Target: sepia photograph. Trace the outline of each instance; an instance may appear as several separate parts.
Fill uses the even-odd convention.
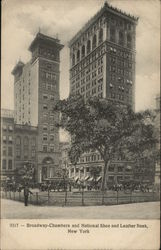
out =
[[[90,234],[90,230],[100,230],[109,228],[111,236],[114,229],[120,230],[135,229],[137,233],[149,230],[146,223],[155,222],[151,228],[156,236],[146,248],[139,244],[132,246],[121,245],[117,247],[113,245],[92,244],[80,246],[60,243],[55,245],[38,248],[14,244],[4,243],[2,250],[11,249],[93,249],[131,249],[150,249],[154,242],[155,250],[159,249],[158,225],[160,218],[160,41],[160,1],[156,0],[45,0],[2,0],[2,54],[1,63],[2,67],[1,86],[1,220],[4,228],[3,242],[7,239],[7,229],[10,235],[24,229],[55,228],[66,230],[68,234]],[[98,237],[103,242],[107,236],[102,235]],[[77,224],[69,224],[73,220],[79,220]],[[4,222],[12,221],[7,227]]]

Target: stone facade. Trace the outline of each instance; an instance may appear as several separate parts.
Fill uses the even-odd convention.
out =
[[[37,127],[37,150],[36,148],[37,156],[37,181],[40,182],[46,178],[54,176],[56,170],[59,166],[59,159],[60,155],[59,148],[59,133],[58,128],[54,125],[58,122],[59,114],[53,111],[54,103],[59,100],[59,77],[60,51],[63,47],[58,39],[57,39],[38,33],[28,49],[32,54],[31,60],[26,64],[19,61],[12,71],[14,78],[15,121],[16,124],[22,125],[27,124],[31,126]]]
[[[5,179],[8,177],[12,176],[14,171],[14,112],[10,110],[1,110],[1,176],[3,176],[2,179],[4,178]]]
[[[135,45],[136,27],[138,18],[133,17],[122,12],[112,7],[105,3],[104,7],[92,18],[89,21],[73,38],[69,43],[70,53],[70,93],[80,93],[86,99],[90,96],[96,96],[110,99],[111,100],[130,105],[135,109],[134,91],[135,93]]]

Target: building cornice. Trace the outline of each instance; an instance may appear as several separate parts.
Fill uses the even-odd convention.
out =
[[[132,15],[126,13],[110,5],[109,5],[106,1],[104,5],[86,24],[85,24],[81,30],[77,32],[75,36],[69,41],[68,46],[70,47],[80,36],[82,34],[99,18],[102,14],[106,12],[114,14],[124,18],[131,22],[135,24],[137,24],[139,17],[136,17]]]

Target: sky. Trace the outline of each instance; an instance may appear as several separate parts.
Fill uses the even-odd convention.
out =
[[[2,95],[1,102],[1,108],[14,109],[13,90],[14,85],[11,72],[17,61],[20,59],[25,63],[30,60],[31,56],[30,52],[27,50],[30,44],[39,30],[43,33],[50,36],[56,37],[57,35],[64,47],[61,52],[60,77],[60,95],[61,99],[67,97],[69,93],[69,55],[68,42],[96,12],[100,10],[104,3],[104,0],[2,0],[2,72],[1,91]],[[142,110],[155,107],[155,96],[160,92],[160,57],[160,4],[159,0],[109,0],[108,3],[128,13],[139,16],[139,20],[136,32],[136,80],[135,107],[136,111]]]

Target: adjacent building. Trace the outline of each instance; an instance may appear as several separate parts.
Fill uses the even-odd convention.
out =
[[[3,176],[2,179],[5,179],[12,176],[14,171],[14,111],[12,110],[3,109],[2,111],[1,109],[1,176]]]
[[[63,46],[58,39],[47,36],[39,32],[34,39],[29,47],[32,56],[30,61],[25,64],[20,61],[16,64],[12,72],[14,76],[14,94],[15,124],[17,124],[15,128],[16,144],[16,156],[15,163],[16,167],[23,164],[23,160],[28,160],[34,163],[37,173],[37,181],[40,182],[46,178],[53,177],[56,170],[59,166],[59,159],[60,155],[59,148],[59,132],[57,127],[55,126],[59,118],[59,114],[53,110],[54,105],[59,99],[59,83],[60,73],[59,69],[60,61],[60,51],[63,47]],[[20,149],[23,155],[21,159],[19,159]],[[20,132],[21,136],[18,136]]]
[[[104,5],[84,26],[69,42],[70,54],[70,94],[81,94],[86,101],[91,96],[96,96],[100,98],[105,98],[111,101],[129,105],[135,110],[135,57],[136,53],[135,49],[136,29],[138,18],[125,13],[105,3]],[[102,176],[103,162],[99,153],[90,151],[83,154],[75,167],[71,165],[69,173],[70,177],[78,179],[92,180],[92,173],[91,169],[95,167],[100,169],[100,173],[97,173],[97,180],[100,181]],[[133,163],[125,161],[116,155],[111,164],[107,178],[107,183],[119,183],[122,181],[130,181],[133,177]]]

